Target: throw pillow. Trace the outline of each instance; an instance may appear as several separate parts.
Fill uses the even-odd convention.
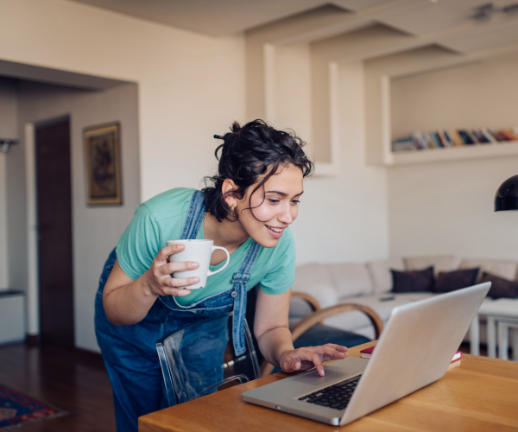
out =
[[[445,293],[475,285],[480,269],[478,268],[457,270],[449,272],[439,272],[434,289],[434,293]]]
[[[518,283],[508,280],[487,272],[483,272],[482,277],[479,283],[488,282],[492,283],[488,296],[494,299],[503,298],[518,298]]]
[[[393,293],[421,292],[432,291],[434,284],[434,270],[433,265],[423,270],[405,271],[399,271],[391,269],[392,279],[393,283],[392,288]]]

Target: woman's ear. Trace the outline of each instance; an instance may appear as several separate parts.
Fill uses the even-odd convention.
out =
[[[233,180],[229,179],[225,179],[222,185],[222,195],[224,196],[225,200],[225,201],[230,208],[235,208],[237,204],[237,200],[233,193],[233,191],[237,190],[238,188],[235,184]]]

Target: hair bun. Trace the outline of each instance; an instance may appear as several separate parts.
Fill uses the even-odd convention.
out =
[[[234,121],[231,127],[231,131],[234,133],[239,133],[242,129],[240,125],[237,121]]]

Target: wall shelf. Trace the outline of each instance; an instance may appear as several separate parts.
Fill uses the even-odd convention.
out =
[[[498,57],[495,61],[503,61],[509,54],[514,55],[516,51],[515,46],[495,52],[483,51],[471,55],[459,56],[442,48],[430,46],[400,54],[366,62],[365,84],[366,122],[365,134],[366,152],[366,162],[371,165],[398,166],[416,164],[437,163],[451,161],[518,156],[518,141],[504,142],[402,152],[392,152],[392,139],[404,136],[412,130],[429,130],[452,129],[461,127],[474,128],[483,126],[495,128],[514,126],[512,118],[500,119],[493,115],[490,120],[484,116],[476,119],[459,116],[456,122],[448,121],[417,121],[410,115],[410,119],[401,118],[401,111],[391,112],[402,108],[392,99],[398,95],[393,90],[394,81],[408,78],[412,79],[418,75],[434,73],[444,73],[458,70],[458,76],[465,72],[464,66],[482,65],[487,58]],[[435,115],[433,110],[440,110],[440,104],[443,100],[436,99],[432,109],[431,103],[423,116]],[[398,125],[398,130],[393,132],[393,122]],[[452,72],[454,80],[460,78]],[[401,127],[403,120],[406,127]]]
[[[406,165],[423,163],[427,163],[485,158],[512,156],[518,156],[518,141],[503,142],[486,144],[478,144],[455,147],[440,148],[400,152],[393,152],[386,162],[386,165]]]

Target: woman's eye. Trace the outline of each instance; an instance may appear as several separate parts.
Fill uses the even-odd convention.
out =
[[[300,203],[300,200],[293,200],[291,201],[293,205],[298,205],[296,204]]]
[[[277,199],[268,199],[268,200],[271,204],[275,204],[279,202],[279,200]]]

